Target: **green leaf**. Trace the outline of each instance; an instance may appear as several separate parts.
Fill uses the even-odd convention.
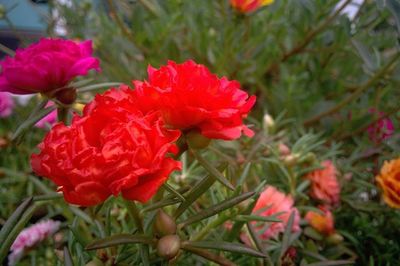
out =
[[[237,185],[240,186],[243,184],[249,173],[251,165],[251,163],[247,163],[238,181]]]
[[[352,40],[352,43],[353,45],[356,49],[360,57],[363,61],[368,70],[372,71],[377,69],[377,65],[376,64],[372,58],[372,56],[368,49],[363,43],[356,40]]]
[[[32,115],[19,126],[15,132],[12,137],[12,141],[18,143],[22,140],[22,138],[26,131],[43,118],[56,109],[56,107],[55,106],[52,106],[45,108],[38,111]]]
[[[282,258],[286,252],[289,247],[291,243],[290,242],[292,230],[293,225],[295,216],[295,212],[293,211],[292,211],[288,220],[288,222],[283,235],[281,248],[280,257]]]
[[[42,195],[36,196],[33,197],[33,201],[37,202],[38,201],[54,200],[62,198],[63,196],[62,194],[53,192],[53,193],[46,194]]]
[[[183,202],[179,199],[174,198],[172,199],[167,199],[157,202],[153,204],[151,204],[145,207],[141,210],[141,213],[149,212],[150,211],[161,208],[167,206],[168,206]]]
[[[311,238],[312,239],[317,240],[319,241],[323,239],[323,236],[321,234],[311,227],[306,227],[303,232],[303,234]]]
[[[64,265],[67,266],[72,266],[74,265],[72,260],[71,255],[67,246],[64,246]]]
[[[199,248],[210,249],[226,251],[235,253],[239,253],[252,256],[259,257],[266,257],[265,254],[264,254],[245,245],[237,243],[233,243],[221,241],[190,241],[182,243],[183,248],[184,247],[188,247]]]
[[[220,203],[210,207],[189,218],[181,223],[179,226],[184,227],[190,224],[197,222],[214,215],[219,213],[229,208],[234,206],[243,201],[255,195],[255,192],[248,192],[243,194],[226,200]]]
[[[90,85],[78,88],[78,91],[81,92],[86,92],[96,90],[102,88],[117,87],[121,85],[123,83],[117,82],[104,82],[106,83],[102,83]]]
[[[16,224],[20,219],[25,212],[31,205],[33,201],[33,197],[29,197],[20,204],[17,208],[7,220],[1,229],[0,234],[0,243],[4,243],[6,239]]]
[[[170,185],[168,183],[164,183],[163,186],[166,190],[178,197],[182,202],[186,200],[185,197],[176,190]]]
[[[225,178],[225,176],[212,165],[200,155],[200,153],[194,150],[192,150],[192,152],[199,163],[214,177],[225,186],[229,189],[233,191],[235,189],[231,183]]]
[[[109,247],[115,246],[123,244],[148,244],[146,245],[152,244],[156,241],[155,240],[149,237],[142,235],[121,234],[117,234],[112,236],[97,240],[93,242],[86,246],[85,250],[91,250]]]
[[[330,266],[341,265],[345,265],[354,264],[354,261],[348,260],[338,260],[334,261],[331,260],[327,261],[323,261],[309,264],[306,266]]]
[[[387,4],[388,8],[393,15],[395,20],[398,32],[400,35],[400,5],[399,1],[395,0],[387,0]]]
[[[22,212],[23,216],[18,219],[13,221],[16,223],[13,227],[11,232],[7,235],[5,241],[1,242],[0,251],[0,261],[3,261],[7,255],[8,252],[11,246],[18,235],[24,228],[27,222],[29,221],[33,214],[36,209],[36,205],[32,205],[27,208],[26,210]]]
[[[237,221],[242,221],[246,222],[253,221],[272,222],[281,222],[283,221],[273,216],[266,216],[248,215],[239,215],[233,219]]]
[[[199,181],[190,191],[186,197],[186,201],[182,202],[174,214],[174,217],[177,218],[194,202],[202,195],[213,185],[216,180],[211,174],[208,174],[208,175]],[[224,170],[227,166],[227,164],[225,163],[218,167],[219,172],[220,171]]]
[[[235,266],[237,265],[224,257],[214,253],[212,253],[204,249],[191,247],[189,246],[183,246],[182,249],[183,249],[197,255],[202,257],[210,261],[212,261],[218,264],[218,265],[231,266]]]

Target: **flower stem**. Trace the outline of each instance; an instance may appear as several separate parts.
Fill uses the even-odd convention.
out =
[[[58,106],[57,109],[57,117],[59,122],[64,122],[62,123],[67,124],[68,120],[68,118],[69,108],[64,106]]]
[[[135,203],[135,202],[127,200],[128,201],[125,201],[126,206],[131,215],[134,220],[139,233],[143,234],[144,233],[143,220],[139,210]],[[140,244],[140,253],[142,260],[143,265],[149,265],[149,250],[147,245],[142,244],[141,246]]]

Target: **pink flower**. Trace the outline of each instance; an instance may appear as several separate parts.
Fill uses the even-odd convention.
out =
[[[20,232],[20,233],[15,240],[11,247],[11,253],[8,258],[9,265],[15,265],[29,250],[33,248],[38,244],[43,241],[48,237],[52,235],[59,230],[60,226],[60,221],[47,220],[35,224],[27,228]]]
[[[14,107],[14,102],[9,93],[4,92],[0,92],[0,118],[4,118],[10,116]]]
[[[55,110],[51,112],[50,113],[35,124],[35,128],[36,127],[44,129],[48,127],[46,126],[52,126],[56,121],[57,123],[57,111]],[[49,107],[54,105],[54,103],[50,101],[46,104],[46,107]]]
[[[311,187],[310,196],[315,199],[319,200],[329,205],[336,205],[339,201],[340,191],[340,187],[337,178],[337,171],[335,167],[331,161],[328,160],[321,163],[323,169],[318,169],[311,172],[305,177],[311,181]]]
[[[253,214],[261,216],[270,216],[282,212],[282,214],[275,216],[283,222],[275,222],[271,223],[269,227],[265,231],[263,225],[255,229],[259,231],[263,231],[261,237],[264,239],[268,239],[272,237],[277,237],[280,233],[284,231],[292,212],[294,215],[294,220],[292,230],[294,232],[300,231],[299,223],[300,219],[299,213],[297,209],[293,206],[294,202],[290,195],[286,195],[278,190],[274,187],[268,186],[261,194],[253,210]]]
[[[31,45],[24,49],[18,49],[14,57],[7,57],[0,63],[2,67],[2,71],[0,75],[0,91],[6,91],[17,94],[50,93],[54,90],[66,86],[74,77],[85,75],[92,69],[100,70],[99,65],[99,59],[92,57],[92,41],[86,41],[79,43],[70,40],[43,38],[37,43]]]
[[[368,134],[370,140],[375,143],[378,144],[382,142],[392,136],[394,132],[394,126],[391,120],[390,119],[385,117],[385,113],[384,112],[380,112],[377,110],[373,108],[372,107],[369,111],[373,116],[379,118],[377,119],[380,119],[370,126],[369,126],[367,130]]]

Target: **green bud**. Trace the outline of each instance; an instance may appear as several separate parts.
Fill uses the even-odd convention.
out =
[[[273,118],[268,114],[265,114],[263,118],[263,126],[266,132],[267,133],[272,134],[270,133],[274,133],[275,129],[275,122]]]
[[[157,246],[157,254],[161,257],[167,260],[171,260],[172,259],[177,255],[180,249],[181,243],[180,238],[176,235],[168,235],[163,237],[158,241]]]
[[[297,164],[300,156],[297,154],[290,154],[286,156],[283,159],[284,162],[286,166],[291,167]]]
[[[333,233],[335,234],[332,234],[326,238],[326,241],[331,244],[335,244],[336,245],[342,242],[344,238],[343,237],[343,236],[337,233]]]
[[[311,152],[307,153],[301,160],[301,163],[309,163],[311,164],[316,163],[317,159],[315,154]]]
[[[154,224],[153,225],[154,230],[157,235],[160,236],[172,235],[176,233],[177,227],[177,226],[174,220],[167,214],[161,209],[159,209],[156,215]]]
[[[206,148],[209,144],[211,140],[208,138],[204,136],[199,132],[195,130],[193,130],[186,134],[186,140],[190,148],[195,149],[201,149]]]

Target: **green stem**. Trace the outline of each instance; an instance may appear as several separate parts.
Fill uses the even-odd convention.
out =
[[[58,106],[57,111],[57,117],[59,122],[63,122],[66,126],[68,121],[68,116],[69,108],[64,106]]]
[[[143,222],[140,212],[135,203],[132,201],[127,200],[125,203],[128,210],[134,220],[136,225],[139,232],[140,233],[144,233]]]

